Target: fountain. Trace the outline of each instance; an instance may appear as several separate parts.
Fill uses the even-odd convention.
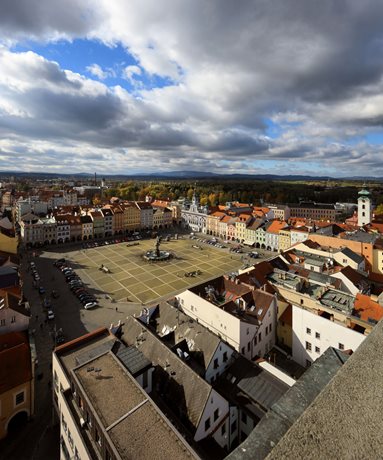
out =
[[[171,253],[167,251],[164,251],[160,250],[161,238],[159,235],[156,240],[155,247],[153,250],[150,250],[146,252],[143,256],[145,260],[153,262],[163,261],[167,260],[171,257]]]

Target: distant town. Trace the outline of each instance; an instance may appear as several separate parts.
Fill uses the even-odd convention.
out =
[[[380,187],[358,182],[339,188],[327,180],[315,185],[244,181],[242,186],[202,181],[117,181],[94,174],[94,178],[55,179],[3,176],[0,189],[0,458],[99,459],[244,459],[283,458],[289,442],[295,442],[309,427],[309,420],[317,417],[334,387],[343,389],[353,366],[359,365],[383,313],[383,198]],[[347,405],[341,398],[332,405],[341,413]]]

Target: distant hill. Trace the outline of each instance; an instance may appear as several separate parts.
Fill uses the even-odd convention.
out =
[[[323,181],[332,180],[347,181],[345,180],[358,181],[383,181],[383,178],[373,177],[356,176],[339,178],[327,176],[297,175],[256,174],[255,175],[247,174],[219,174],[210,172],[190,171],[170,171],[166,172],[133,174],[129,175],[125,174],[110,175],[97,173],[97,179],[99,180],[103,177],[113,180],[144,180],[167,179],[171,180],[180,179],[198,180],[205,179],[228,180],[263,180],[276,181],[280,180],[291,181],[303,181],[318,180]],[[7,177],[11,176],[23,178],[29,178],[50,180],[59,179],[67,180],[71,179],[76,180],[86,179],[90,180],[94,178],[94,173],[83,172],[70,174],[66,173],[25,172],[24,172],[0,171],[0,177]]]

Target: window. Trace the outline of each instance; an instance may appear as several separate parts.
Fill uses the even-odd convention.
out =
[[[300,304],[303,305],[303,299],[300,299]]]
[[[251,342],[248,342],[247,347],[247,351],[250,351],[251,346]]]
[[[247,416],[245,412],[242,412],[241,417],[242,422],[245,424],[247,423]]]
[[[207,431],[210,427],[211,426],[210,417],[207,419],[206,418],[205,425],[205,431]]]
[[[245,352],[245,347],[242,347],[242,353],[244,356]]]
[[[5,319],[1,319],[0,322],[0,327],[3,326],[5,326]]]
[[[67,424],[64,418],[64,415],[62,414],[61,420],[64,431],[67,432]]]
[[[16,394],[15,399],[15,405],[19,405],[23,403],[25,399],[25,395],[23,390],[22,392]]]
[[[214,369],[217,369],[218,367],[218,358],[215,358],[214,361]]]
[[[269,332],[273,331],[272,330],[272,324],[270,324],[269,327]]]
[[[217,408],[214,412],[213,418],[214,416],[214,421],[216,421],[219,417],[219,409]]]
[[[257,345],[257,336],[255,336],[254,339],[254,345]]]
[[[260,341],[261,343],[262,336],[261,335],[261,331],[258,336],[259,343]]]
[[[306,334],[311,335],[311,329],[310,328],[306,328]]]
[[[265,334],[267,337],[268,333],[268,326],[266,326],[265,330]]]
[[[222,424],[221,433],[222,436],[226,434],[226,422],[223,426]]]
[[[306,367],[310,367],[312,363],[311,362],[310,360],[306,360]]]
[[[16,321],[16,316],[12,316],[11,319],[11,323],[15,323]]]
[[[344,350],[344,344],[340,343],[338,344],[339,346],[337,347],[341,350]]]
[[[320,339],[320,334],[321,333],[317,332],[315,334],[316,339],[320,340],[318,339]]]
[[[72,436],[70,430],[68,430],[68,440],[70,445],[73,451],[73,446],[74,444]]]
[[[315,347],[315,352],[319,354],[320,354],[320,348],[316,346]]]
[[[228,360],[228,356],[226,350],[223,354],[223,362],[227,362]]]
[[[237,422],[236,420],[232,422],[231,427],[231,434],[232,434],[236,431],[237,427]]]
[[[306,341],[305,347],[307,351],[311,351],[312,350],[312,346],[311,343]]]
[[[246,333],[248,336],[249,332],[249,328],[247,328]]]

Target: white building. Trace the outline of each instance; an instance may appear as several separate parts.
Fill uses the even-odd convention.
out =
[[[345,325],[328,319],[298,306],[293,305],[293,314],[292,312],[293,323],[292,327],[293,331],[293,339],[292,354],[293,360],[303,366],[308,366],[326,351],[329,346],[342,350],[350,350],[355,351],[365,338],[365,335],[350,328],[345,327]]]
[[[83,460],[129,458],[158,458],[158,451],[165,458],[189,459],[198,457],[179,433],[157,407],[145,390],[151,379],[151,363],[135,347],[126,347],[103,327],[84,336],[60,346],[54,351],[52,361],[53,385],[53,400],[60,425],[60,456],[62,460],[70,458]],[[138,383],[140,374],[142,376],[143,388]],[[147,424],[150,420],[150,436],[148,437]]]
[[[188,290],[175,296],[182,310],[189,316],[195,319],[204,326],[220,337],[236,350],[249,359],[256,357],[262,357],[269,352],[275,343],[277,307],[276,297],[263,291],[239,283],[238,279],[233,280],[225,276]]]
[[[358,193],[358,226],[360,227],[365,225],[371,223],[372,217],[372,205],[371,201],[370,192],[364,188]]]
[[[140,213],[140,228],[143,229],[152,229],[153,227],[153,209],[150,203],[140,201],[142,202],[135,202],[136,207],[139,209]]]

